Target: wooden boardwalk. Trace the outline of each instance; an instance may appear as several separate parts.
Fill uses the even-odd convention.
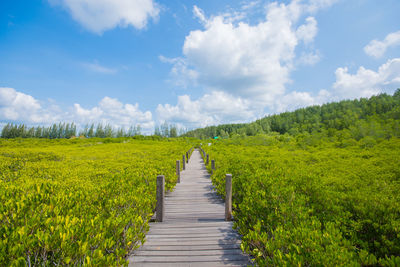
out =
[[[163,222],[151,223],[145,244],[140,248],[129,258],[130,266],[243,266],[252,265],[248,257],[241,252],[240,245],[240,237],[232,228],[232,223],[224,220],[225,208],[222,200],[213,190],[209,175],[198,150],[195,150],[186,166],[186,170],[181,173],[181,183],[177,184],[174,191],[166,194],[165,201],[165,213]]]

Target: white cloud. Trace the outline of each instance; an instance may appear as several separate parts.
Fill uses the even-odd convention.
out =
[[[179,96],[177,105],[159,105],[157,109],[158,119],[186,124],[192,127],[196,127],[228,122],[240,122],[249,121],[263,114],[265,109],[274,112],[288,110],[309,105],[318,104],[328,101],[329,93],[323,89],[317,96],[308,93],[295,91],[288,94],[286,87],[291,83],[290,74],[298,65],[312,65],[320,61],[320,54],[318,50],[313,49],[312,44],[318,31],[316,18],[308,15],[333,4],[337,0],[312,0],[306,1],[294,0],[287,4],[275,2],[268,4],[265,10],[264,19],[254,24],[247,22],[246,16],[255,9],[262,10],[260,1],[251,1],[242,5],[241,11],[231,10],[220,15],[208,16],[197,6],[193,6],[193,13],[205,29],[193,30],[186,36],[182,50],[183,56],[179,58],[168,59],[160,56],[161,61],[172,64],[171,75],[177,85],[187,87],[191,84],[205,88],[208,93],[196,100],[191,100],[189,96]],[[300,43],[304,44],[299,48]]]
[[[104,124],[109,124],[113,125],[117,127],[128,127],[132,125],[140,124],[142,128],[150,130],[154,127],[154,123],[152,119],[152,113],[149,111],[142,112],[139,108],[138,103],[134,104],[124,104],[115,98],[111,98],[106,96],[99,102],[98,106],[88,109],[82,108],[80,104],[74,104],[74,107],[72,111],[72,115],[73,121],[82,124],[96,122],[100,122]]]
[[[64,6],[70,13],[73,18],[88,30],[100,34],[107,30],[117,27],[124,27],[132,26],[137,29],[141,29],[145,28],[149,19],[157,19],[160,10],[157,4],[151,0],[47,0],[52,4],[56,4]]]
[[[310,17],[306,18],[306,23],[302,25],[297,29],[296,34],[298,39],[304,41],[305,44],[309,43],[313,41],[317,33],[318,28],[317,27],[317,22],[314,17]]]
[[[19,92],[12,88],[0,87],[0,118],[7,120],[20,121],[24,120],[28,120],[34,122],[40,121],[40,117],[39,114],[42,107],[36,99],[29,95]]]
[[[390,60],[389,60],[384,64],[379,67],[378,71],[369,70],[361,66],[358,70],[356,74],[350,74],[347,67],[337,69],[335,73],[336,75],[336,81],[333,86],[334,92],[339,98],[352,98],[369,97],[384,91],[390,91],[400,87],[400,58],[395,58]]]
[[[203,11],[204,10],[202,10],[195,5],[193,8],[193,12],[194,16],[198,18],[199,19],[201,23],[207,23],[207,20]]]
[[[307,53],[303,52],[300,57],[299,57],[297,62],[298,64],[307,65],[313,65],[319,62],[321,57],[319,51],[314,51],[316,52]]]
[[[73,122],[81,126],[87,123],[98,123],[109,124],[115,127],[123,127],[127,128],[133,125],[140,124],[144,133],[152,133],[154,127],[154,123],[151,111],[141,111],[138,104],[125,104],[114,98],[104,97],[97,106],[89,108],[83,108],[80,104],[76,103],[71,107],[64,111],[52,101],[41,105],[39,101],[32,96],[19,92],[12,88],[0,87],[0,122],[10,121],[21,122],[31,125],[36,124],[41,124],[46,125],[59,122]]]
[[[383,41],[376,40],[372,40],[369,44],[364,47],[364,52],[368,55],[372,57],[378,58],[382,57],[388,48],[400,45],[400,31],[396,31],[398,32],[391,33],[387,35]]]
[[[211,94],[207,94],[196,100],[191,100],[190,96],[187,95],[179,96],[177,105],[175,106],[168,104],[162,105],[158,105],[156,112],[159,120],[171,122],[186,126],[190,128],[225,123],[231,123],[247,121],[255,118],[255,109],[251,106],[249,101],[240,98],[236,98],[224,92],[213,91]]]
[[[239,20],[242,15],[236,12],[226,13],[208,18],[199,7],[193,6],[193,14],[201,21],[205,29],[192,31],[186,36],[183,48],[183,57],[178,59],[174,62],[168,61],[174,65],[171,71],[178,85],[182,85],[182,80],[196,84],[204,87],[209,91],[221,91],[231,95],[256,102],[256,105],[272,105],[274,99],[279,96],[284,95],[286,90],[286,85],[290,83],[290,74],[295,68],[295,63],[300,62],[304,64],[314,64],[320,59],[317,51],[308,51],[307,56],[302,51],[303,59],[297,56],[295,50],[299,43],[304,42],[305,46],[313,42],[318,30],[315,18],[309,16],[299,23],[300,18],[307,13],[326,6],[333,1],[312,1],[304,3],[300,1],[293,1],[286,5],[275,2],[268,5],[264,20],[254,25]],[[257,2],[250,2],[249,7],[259,4]],[[244,10],[248,7],[244,4]]]

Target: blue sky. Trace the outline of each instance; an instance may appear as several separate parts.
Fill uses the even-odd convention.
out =
[[[145,133],[151,133],[155,126],[165,121],[187,129],[223,123],[247,122],[266,115],[333,101],[366,97],[383,92],[392,94],[400,85],[400,0],[315,0],[257,1],[120,0],[1,0],[0,5],[0,123],[21,122],[31,125],[45,125],[59,121],[74,122],[80,125],[93,122],[109,123],[119,128],[140,124]]]

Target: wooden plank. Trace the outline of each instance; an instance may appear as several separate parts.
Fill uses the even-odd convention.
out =
[[[187,212],[187,213],[180,211],[181,212],[176,211],[178,212],[169,212],[168,215],[166,215],[167,218],[171,216],[173,217],[176,216],[181,216],[179,215],[186,217],[193,217],[204,218],[202,217],[213,218],[223,216],[224,216],[224,213],[218,212],[197,212],[199,213],[193,212]]]
[[[206,245],[233,244],[240,244],[240,240],[236,239],[222,239],[202,240],[198,240],[200,241],[194,240],[153,240],[151,241],[151,245],[156,246],[167,245],[171,246],[192,245]]]
[[[199,256],[224,255],[228,255],[232,254],[241,255],[246,255],[242,253],[241,249],[235,248],[236,249],[214,250],[166,250],[158,251],[154,250],[144,251],[146,250],[141,251],[137,251],[135,252],[135,256]]]
[[[243,261],[225,262],[215,261],[217,262],[201,262],[181,263],[176,263],[178,262],[170,263],[154,263],[150,262],[140,263],[130,263],[129,266],[144,267],[229,267],[227,266],[232,267],[247,266],[248,262],[247,261]]]
[[[215,255],[193,256],[159,256],[161,257],[154,256],[150,257],[142,256],[135,256],[134,261],[135,262],[161,262],[159,263],[168,262],[200,262],[221,261],[221,262],[228,261],[242,261],[246,260],[247,257],[241,254],[229,254],[225,255]]]
[[[216,234],[224,234],[237,233],[235,230],[231,229],[225,229],[205,228],[200,228],[202,229],[194,228],[186,228],[184,229],[160,229],[156,230],[154,229],[150,229],[150,230],[146,236],[155,235],[187,235],[185,234],[196,236],[194,235],[207,234],[211,234],[209,235]]]
[[[184,222],[170,223],[171,222],[155,223],[151,223],[150,226],[153,229],[161,228],[165,229],[170,228],[194,228],[211,227],[215,227],[232,228],[233,224],[232,222],[220,221],[214,221],[216,222],[211,222],[191,223],[189,224]]]
[[[136,251],[143,250],[153,250],[160,251],[164,250],[169,251],[173,250],[182,251],[188,251],[217,250],[236,249],[240,249],[240,245],[238,244],[219,244],[197,245],[184,245],[186,246],[180,245],[153,245],[145,244],[145,245],[141,247]]]
[[[187,242],[191,241],[195,242],[210,241],[210,243],[215,243],[215,241],[230,240],[240,239],[240,236],[236,234],[232,233],[231,235],[208,235],[206,234],[194,236],[176,236],[158,235],[161,237],[154,237],[152,236],[146,237],[146,242],[154,243],[155,244],[154,242],[165,241],[174,241],[174,240],[178,241]]]

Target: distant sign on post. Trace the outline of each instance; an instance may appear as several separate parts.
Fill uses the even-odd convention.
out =
[[[214,139],[219,139],[219,137],[217,136],[215,136]]]
[[[213,143],[208,143],[208,146],[211,146],[212,144]]]

